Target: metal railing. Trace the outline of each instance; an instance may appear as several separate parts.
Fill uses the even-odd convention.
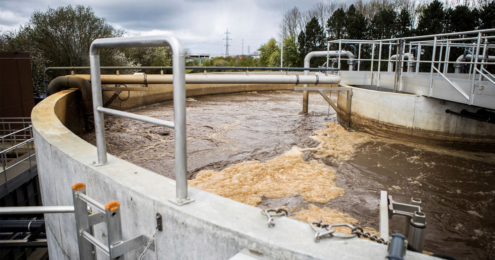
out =
[[[97,39],[91,44],[90,51],[90,67],[93,101],[96,141],[97,147],[98,165],[104,165],[108,163],[107,156],[104,123],[104,114],[109,114],[133,119],[169,127],[174,128],[175,148],[176,193],[176,199],[170,201],[178,205],[183,205],[195,201],[188,197],[187,176],[186,116],[186,99],[185,76],[185,52],[182,44],[175,36],[148,36],[146,37],[133,37],[117,38]],[[174,122],[170,122],[158,119],[120,111],[103,107],[102,97],[101,72],[99,53],[100,49],[115,48],[144,47],[152,47],[165,46],[170,45],[173,55],[173,91],[174,113]]]
[[[0,137],[0,158],[2,166],[0,170],[0,182],[4,191],[10,192],[8,181],[25,171],[31,169],[36,163],[33,159],[35,155],[33,133],[30,118],[17,118],[0,118],[0,123],[2,135]]]
[[[452,87],[465,97],[466,93],[459,91],[459,87],[453,83],[452,79],[446,78],[450,68],[454,67],[455,74],[462,74],[470,83],[470,90],[467,96],[467,102],[472,106],[476,82],[485,79],[493,84],[493,80],[488,77],[486,66],[495,65],[495,56],[488,56],[489,50],[495,48],[495,44],[491,44],[489,40],[494,38],[495,29],[486,29],[470,31],[398,38],[373,40],[359,40],[343,39],[328,41],[328,52],[332,46],[338,45],[338,52],[352,45],[358,50],[358,55],[352,59],[359,64],[370,63],[369,70],[372,74],[370,81],[370,85],[380,86],[380,73],[393,71],[392,65],[399,61],[391,57],[400,58],[400,64],[408,64],[402,75],[417,75],[420,71],[420,64],[427,64],[429,71],[421,74],[429,74],[428,96],[432,96],[434,90],[433,85],[434,77],[440,76],[448,81]],[[344,57],[338,56],[338,69],[341,69],[341,61],[351,61]],[[464,54],[459,57],[451,57],[451,53],[455,50]],[[383,57],[384,51],[388,48],[388,57]],[[460,67],[466,68],[467,73],[461,73]],[[428,55],[423,54],[424,50],[428,50]],[[375,50],[378,46],[378,58]],[[358,64],[357,71],[362,70]],[[329,57],[326,64],[330,64]],[[400,54],[399,49],[404,49]],[[368,58],[362,58],[365,54]],[[408,54],[408,60],[404,59]],[[364,48],[368,52],[363,52]],[[384,67],[382,62],[386,62]]]

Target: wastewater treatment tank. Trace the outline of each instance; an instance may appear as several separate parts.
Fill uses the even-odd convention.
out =
[[[201,96],[187,99],[189,185],[237,201],[264,209],[283,208],[289,210],[289,217],[305,222],[320,221],[327,223],[347,223],[358,224],[375,233],[379,226],[378,209],[380,190],[387,190],[396,200],[407,201],[412,197],[422,198],[424,210],[429,215],[424,252],[429,253],[442,253],[459,258],[474,256],[485,258],[491,254],[494,242],[492,238],[495,228],[493,221],[494,177],[495,158],[492,153],[480,152],[468,152],[443,146],[431,146],[389,136],[381,137],[344,128],[338,122],[336,113],[318,94],[311,95],[310,114],[301,114],[301,93],[289,91],[256,91],[242,93]],[[123,118],[110,116],[106,118],[108,152],[115,156],[170,178],[174,178],[173,131]],[[164,102],[132,109],[133,113],[169,120],[173,119],[172,102]],[[391,233],[402,232],[402,221],[392,221]],[[81,135],[85,141],[95,144],[94,132]]]
[[[410,247],[406,259],[429,259],[429,255],[444,254],[461,259],[490,257],[495,249],[493,214],[494,124],[478,119],[493,110],[491,81],[484,79],[473,70],[471,74],[448,73],[448,65],[437,69],[431,60],[431,73],[420,73],[420,60],[408,53],[409,60],[401,62],[396,55],[396,64],[408,63],[405,73],[374,71],[372,59],[370,71],[359,71],[361,65],[349,51],[337,50],[316,55],[338,56],[338,63],[347,62],[349,71],[308,73],[273,72],[260,77],[255,73],[202,74],[173,78],[169,75],[104,75],[96,86],[90,80],[101,76],[77,75],[55,79],[51,84],[52,95],[34,108],[32,118],[44,201],[49,205],[75,205],[79,197],[89,201],[110,202],[106,213],[117,209],[122,226],[120,241],[139,236],[147,237],[147,250],[125,252],[131,259],[145,253],[149,258],[228,259],[234,256],[249,255],[256,259],[326,259],[337,256],[343,259],[384,258],[389,253],[383,243],[391,233],[405,233]],[[86,235],[79,230],[80,222],[71,215],[57,214],[46,217],[50,255],[73,258],[88,252],[80,250],[81,237],[95,241],[110,241],[89,253],[102,257],[111,252],[113,231],[100,225]],[[380,234],[389,215],[407,215],[403,209],[414,209],[412,218],[390,218],[390,229]],[[415,70],[410,70],[409,63],[415,63]],[[432,42],[422,42],[423,48]],[[348,59],[340,61],[344,53]],[[471,62],[476,69],[478,61]]]

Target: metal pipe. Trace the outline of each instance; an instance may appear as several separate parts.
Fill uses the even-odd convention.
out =
[[[308,77],[311,59],[315,57],[326,57],[324,56],[332,57],[339,56],[339,69],[340,67],[340,58],[342,55],[346,55],[352,63],[354,56],[351,52],[345,51],[316,51],[308,53],[305,57],[304,62],[304,67],[309,69],[304,71],[304,76],[299,76],[299,79],[306,77]],[[328,75],[320,78],[325,79],[330,79],[330,82],[324,83],[319,81],[320,76],[318,76],[318,83],[327,84],[336,84],[340,83],[340,77],[333,75]],[[303,113],[308,113],[309,94],[307,91],[303,91]],[[303,83],[305,88],[309,86],[306,84],[316,84],[317,77],[313,83],[309,82],[305,83],[298,80],[297,82]],[[340,49],[340,44],[339,47]],[[293,76],[295,75],[290,75]]]
[[[476,57],[477,56],[470,54],[463,54],[458,57],[455,64],[454,65],[455,69],[455,73],[461,73],[461,66],[462,68],[465,64],[466,60],[470,60],[471,63],[474,57],[475,59]],[[481,55],[476,55],[478,56],[477,58],[483,61],[486,61],[491,62],[495,61],[495,56],[491,56],[485,57]]]
[[[0,228],[1,232],[31,232],[35,231],[44,225],[45,221],[43,219],[39,219],[39,220],[34,219],[32,220],[0,220]]]
[[[340,81],[340,77],[335,75],[317,75],[319,76],[311,75],[223,75],[201,74],[189,74],[184,77],[187,84],[338,84]],[[102,84],[171,84],[174,78],[172,75],[146,75],[146,80],[143,75],[101,75],[100,78]],[[77,76],[87,80],[90,80],[90,75],[79,75]]]
[[[109,48],[151,47],[156,47],[169,45],[172,51],[173,86],[174,114],[175,159],[176,179],[176,191],[177,203],[182,205],[184,200],[189,200],[188,196],[187,181],[187,150],[186,127],[186,103],[185,70],[185,51],[183,46],[179,39],[170,35],[162,36],[130,37],[99,39],[92,42],[90,49],[90,61],[93,96],[93,101],[96,137],[97,140],[98,164],[107,164],[106,146],[104,128],[103,113],[97,110],[102,104],[101,77],[99,55],[100,49]]]
[[[74,213],[74,207],[72,206],[32,206],[28,207],[0,207],[0,215],[16,215],[29,214],[29,215],[33,214],[37,214],[60,213]]]
[[[410,68],[414,66],[414,64],[410,61],[415,61],[414,56],[413,54],[409,53],[404,53],[401,58],[402,58],[402,62],[404,62],[403,58],[407,58],[408,62],[407,61],[408,67],[407,72],[409,72]],[[394,66],[396,61],[393,60],[397,60],[397,54],[395,54],[391,56],[389,60],[390,66]],[[393,71],[392,69],[390,72]]]
[[[121,111],[107,108],[99,107],[97,110],[104,113],[116,116],[119,116],[137,120],[140,121],[171,128],[174,128],[174,123],[172,122],[167,121],[154,118],[140,115]]]

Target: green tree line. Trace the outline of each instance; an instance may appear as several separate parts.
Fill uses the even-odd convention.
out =
[[[89,66],[89,49],[92,42],[98,38],[121,37],[125,34],[124,30],[113,28],[104,18],[97,17],[91,7],[69,5],[55,9],[51,8],[44,12],[38,10],[32,14],[28,24],[20,26],[18,30],[0,33],[0,51],[17,52],[31,52],[31,67],[35,92],[40,93],[44,92],[43,72],[46,67],[77,66]],[[170,66],[172,57],[169,47],[150,47],[148,48],[105,49],[100,52],[100,61],[102,66]],[[50,76],[66,75],[68,71],[53,71]]]
[[[284,66],[303,66],[303,60],[306,54],[312,51],[327,50],[327,40],[346,39],[366,40],[373,39],[383,39],[434,34],[467,31],[471,30],[495,28],[495,1],[474,0],[461,2],[457,0],[443,2],[436,0],[429,3],[420,3],[410,0],[373,0],[366,3],[362,0],[358,0],[349,6],[342,3],[332,2],[328,4],[320,3],[315,5],[306,13],[301,13],[297,7],[286,12],[280,35],[284,42]],[[280,66],[280,47],[276,40],[273,38],[259,48],[260,53],[260,62],[262,66]],[[325,59],[314,59],[312,66],[322,65]],[[275,57],[278,55],[279,63],[271,62],[273,59],[262,59],[261,57]],[[335,44],[329,48],[335,49],[339,46]],[[266,48],[269,46],[279,46],[276,48]]]

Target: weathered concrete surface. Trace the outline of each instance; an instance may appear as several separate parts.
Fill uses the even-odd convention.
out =
[[[120,201],[121,206],[124,240],[143,233],[151,235],[155,228],[155,213],[161,213],[163,217],[164,231],[157,234],[156,243],[156,250],[147,252],[147,259],[228,259],[245,248],[261,253],[263,256],[275,259],[363,259],[367,258],[382,259],[386,256],[386,246],[360,239],[343,240],[338,238],[324,239],[319,243],[313,243],[314,234],[308,224],[287,218],[276,219],[276,228],[267,228],[265,217],[261,215],[259,209],[190,187],[190,196],[197,201],[181,208],[167,201],[175,197],[175,182],[169,179],[112,156],[108,155],[109,165],[97,167],[91,165],[96,159],[96,148],[78,137],[63,125],[55,112],[55,108],[59,109],[78,92],[73,89],[57,93],[49,97],[35,107],[32,113],[39,173],[44,204],[48,206],[63,205],[72,205],[71,185],[78,182],[86,183],[89,196],[104,204],[112,200]],[[78,259],[75,223],[73,214],[49,214],[45,217],[50,256],[54,259]],[[95,236],[106,243],[106,230],[99,224],[95,229]],[[429,259],[426,255],[408,252],[408,259]],[[125,255],[132,259],[137,259],[140,249]],[[98,252],[99,259],[104,259],[100,252]]]
[[[353,87],[353,93],[351,109],[351,127],[376,134],[402,134],[406,136],[424,138],[430,140],[446,141],[460,143],[490,144],[495,143],[495,124],[486,123],[446,113],[446,109],[450,109],[454,111],[460,111],[465,109],[471,112],[476,112],[479,108],[453,102],[409,94],[378,91]],[[338,98],[338,108],[346,108],[346,92],[340,92]]]

